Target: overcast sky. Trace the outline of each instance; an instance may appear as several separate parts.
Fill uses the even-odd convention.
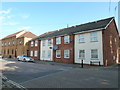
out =
[[[2,32],[2,33],[0,36],[0,38],[2,38],[8,35],[24,29],[25,29],[32,32],[37,35],[39,35],[49,31],[51,31],[64,28],[68,26],[72,26],[81,24],[106,18],[113,16],[115,16],[116,22],[118,25],[118,19],[117,21],[118,15],[118,3],[116,2],[76,2],[3,2],[2,4],[2,8],[0,11],[0,22],[1,20],[0,25],[2,25],[2,28],[0,28]]]

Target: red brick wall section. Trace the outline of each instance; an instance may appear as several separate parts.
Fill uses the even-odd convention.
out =
[[[109,25],[105,31],[104,29],[102,33],[104,34],[102,34],[103,38],[103,58],[104,66],[108,66],[116,63],[116,60],[119,58],[118,55],[119,57],[117,49],[118,51],[119,48],[119,34],[116,27],[115,21],[113,20]]]
[[[61,44],[57,46],[60,48],[57,50],[61,50],[61,58],[56,58],[56,50],[53,50],[53,58],[54,62],[68,63],[69,63],[73,64],[74,62],[74,35],[70,35],[70,43],[68,44],[64,44],[64,36],[61,36]],[[64,58],[64,50],[70,50],[70,58]],[[56,38],[53,38],[53,45],[56,45]]]
[[[31,58],[40,60],[40,40],[38,40],[38,46],[35,46],[35,41],[34,41],[34,46],[32,48],[30,43],[30,51],[33,51],[33,56]],[[34,56],[34,52],[36,50],[38,51],[38,54],[37,57]],[[31,42],[30,42],[31,43]]]

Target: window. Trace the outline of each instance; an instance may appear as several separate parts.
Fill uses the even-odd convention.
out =
[[[45,50],[43,50],[42,53],[42,58],[45,58]]]
[[[42,46],[45,46],[45,40],[42,40]]]
[[[98,59],[98,50],[96,49],[92,49],[91,52],[91,59]]]
[[[3,42],[2,45],[3,46],[4,46]]]
[[[57,37],[56,40],[56,44],[61,44],[61,37]]]
[[[69,36],[64,36],[64,44],[65,44],[69,43],[70,39],[69,41]]]
[[[64,58],[69,58],[70,56],[70,50],[64,50]]]
[[[22,44],[22,40],[20,40],[19,43]]]
[[[34,56],[37,57],[38,55],[38,51],[34,51]]]
[[[12,42],[13,46],[15,43],[13,40]]]
[[[35,46],[38,46],[38,40],[35,41]]]
[[[31,47],[35,46],[34,45],[34,41],[31,41]]]
[[[79,50],[79,58],[81,59],[85,59],[85,50]]]
[[[12,48],[12,54],[14,54],[14,50]]]
[[[51,50],[48,50],[48,58],[51,58]]]
[[[6,42],[4,42],[5,47],[6,46]]]
[[[10,42],[8,42],[8,45],[10,45]]]
[[[91,32],[91,41],[93,42],[98,41],[97,32]]]
[[[30,54],[30,56],[33,56],[33,51],[31,51]]]
[[[50,38],[48,41],[48,46],[50,46],[52,44],[52,40]]]
[[[9,50],[8,48],[8,53],[6,54],[9,54]]]
[[[84,34],[81,34],[78,36],[79,40],[78,38],[79,42],[80,43],[85,42]]]
[[[60,58],[61,56],[61,50],[56,50],[56,58]]]

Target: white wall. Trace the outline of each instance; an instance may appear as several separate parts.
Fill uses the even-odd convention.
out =
[[[50,49],[50,47],[53,47],[53,38],[52,40],[51,38],[52,42],[51,46],[48,46],[48,40],[46,38],[45,42],[45,46],[42,45],[43,41],[42,39],[41,42],[40,46],[41,44],[40,49],[40,60],[46,60],[53,61],[53,49]],[[51,52],[51,56],[52,57],[48,58],[48,50],[52,51]],[[45,57],[44,58],[42,57],[43,53],[42,51],[45,50]]]
[[[90,33],[85,33],[85,43],[79,43],[78,40],[78,35],[80,34],[76,35],[75,36],[75,48],[74,46],[75,50],[75,60],[74,58],[75,62],[76,63],[81,63],[81,59],[78,58],[79,53],[78,55],[79,50],[85,50],[85,56],[84,63],[86,64],[90,64],[90,61],[100,61],[101,65],[103,65],[103,56],[102,41],[102,31],[97,31],[98,38],[98,42],[91,42],[90,39]],[[98,60],[92,60],[91,57],[91,49],[98,49]],[[97,62],[96,64],[98,64]]]

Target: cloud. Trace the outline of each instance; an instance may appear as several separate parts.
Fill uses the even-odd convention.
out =
[[[30,26],[23,26],[16,29],[20,30],[27,30],[33,28]]]
[[[0,21],[2,21],[6,19],[10,19],[14,17],[16,15],[6,15],[8,16],[3,15],[1,16],[0,17]]]
[[[30,15],[28,14],[22,14],[20,15],[22,19],[25,19],[29,18]]]
[[[12,8],[11,8],[7,10],[2,10],[1,9],[0,14],[7,14],[11,13]]]
[[[17,22],[4,22],[6,23],[3,23],[1,24],[6,26],[7,25],[11,26],[20,24]]]
[[[2,21],[6,19],[6,17],[4,16],[0,16],[0,21]]]

